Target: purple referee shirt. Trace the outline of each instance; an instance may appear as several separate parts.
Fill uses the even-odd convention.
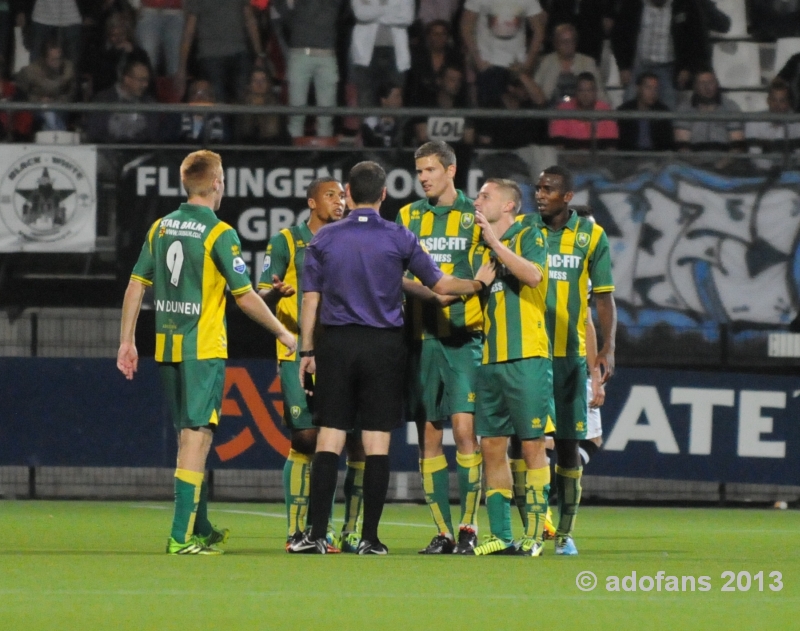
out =
[[[320,323],[331,326],[358,325],[380,328],[394,328],[403,326],[402,299],[402,279],[407,268],[425,285],[431,288],[444,275],[421,246],[416,236],[403,226],[384,220],[373,209],[356,209],[344,219],[326,226],[319,230],[306,249],[301,290],[321,293]]]

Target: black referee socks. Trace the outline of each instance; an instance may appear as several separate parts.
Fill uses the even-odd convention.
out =
[[[363,498],[364,512],[362,534],[362,539],[372,542],[378,541],[377,531],[388,490],[390,476],[389,455],[373,455],[366,457],[363,484]],[[312,468],[312,493],[313,491],[313,472]]]
[[[320,451],[315,454],[312,462],[311,471],[309,505],[309,521],[312,527],[311,539],[316,540],[326,537],[331,508],[337,484],[339,454],[325,451]]]

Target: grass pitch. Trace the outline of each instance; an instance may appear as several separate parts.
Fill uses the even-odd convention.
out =
[[[384,514],[380,537],[391,548],[389,557],[287,555],[283,550],[285,535],[282,504],[211,504],[213,522],[231,528],[232,535],[223,557],[171,557],[163,553],[171,519],[171,505],[161,503],[0,501],[0,631],[70,630],[163,631],[322,629],[334,631],[425,630],[494,630],[715,629],[800,629],[800,513],[795,511],[650,508],[582,508],[576,529],[577,558],[556,557],[549,541],[544,558],[504,557],[491,558],[427,557],[415,553],[435,535],[424,506],[388,505]],[[583,591],[575,584],[580,572],[593,572],[598,582],[593,590]],[[674,578],[679,591],[667,591],[669,576]],[[591,585],[591,575],[582,575],[582,587]],[[619,591],[609,591],[615,580],[619,578]],[[479,522],[488,531],[485,512]]]

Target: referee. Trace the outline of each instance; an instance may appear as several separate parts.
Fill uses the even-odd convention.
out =
[[[355,165],[349,173],[347,191],[352,211],[346,218],[320,230],[307,248],[304,266],[301,326],[300,381],[316,372],[316,411],[314,421],[320,428],[311,473],[309,518],[311,529],[289,547],[290,552],[327,554],[326,529],[336,485],[339,458],[348,431],[361,430],[366,459],[363,483],[364,509],[362,536],[357,553],[387,555],[388,549],[378,538],[378,527],[389,484],[389,450],[391,431],[401,425],[406,350],[403,332],[402,279],[407,269],[437,294],[466,295],[477,293],[494,280],[494,267],[485,264],[471,281],[443,274],[408,229],[379,217],[379,208],[386,196],[386,173],[378,163],[367,161]],[[314,338],[317,319],[324,329]]]

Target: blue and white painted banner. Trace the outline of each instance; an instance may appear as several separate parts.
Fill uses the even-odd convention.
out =
[[[716,335],[717,328],[707,324],[727,322],[747,322],[762,325],[786,325],[799,313],[798,286],[800,279],[800,172],[786,171],[777,176],[730,177],[682,164],[666,162],[625,179],[613,179],[605,172],[577,172],[574,204],[589,204],[609,236],[621,325],[650,326],[659,322],[678,327],[695,327],[706,335]]]
[[[97,205],[96,182],[96,146],[62,146],[3,144],[0,153],[0,252],[90,252],[95,250]]]

